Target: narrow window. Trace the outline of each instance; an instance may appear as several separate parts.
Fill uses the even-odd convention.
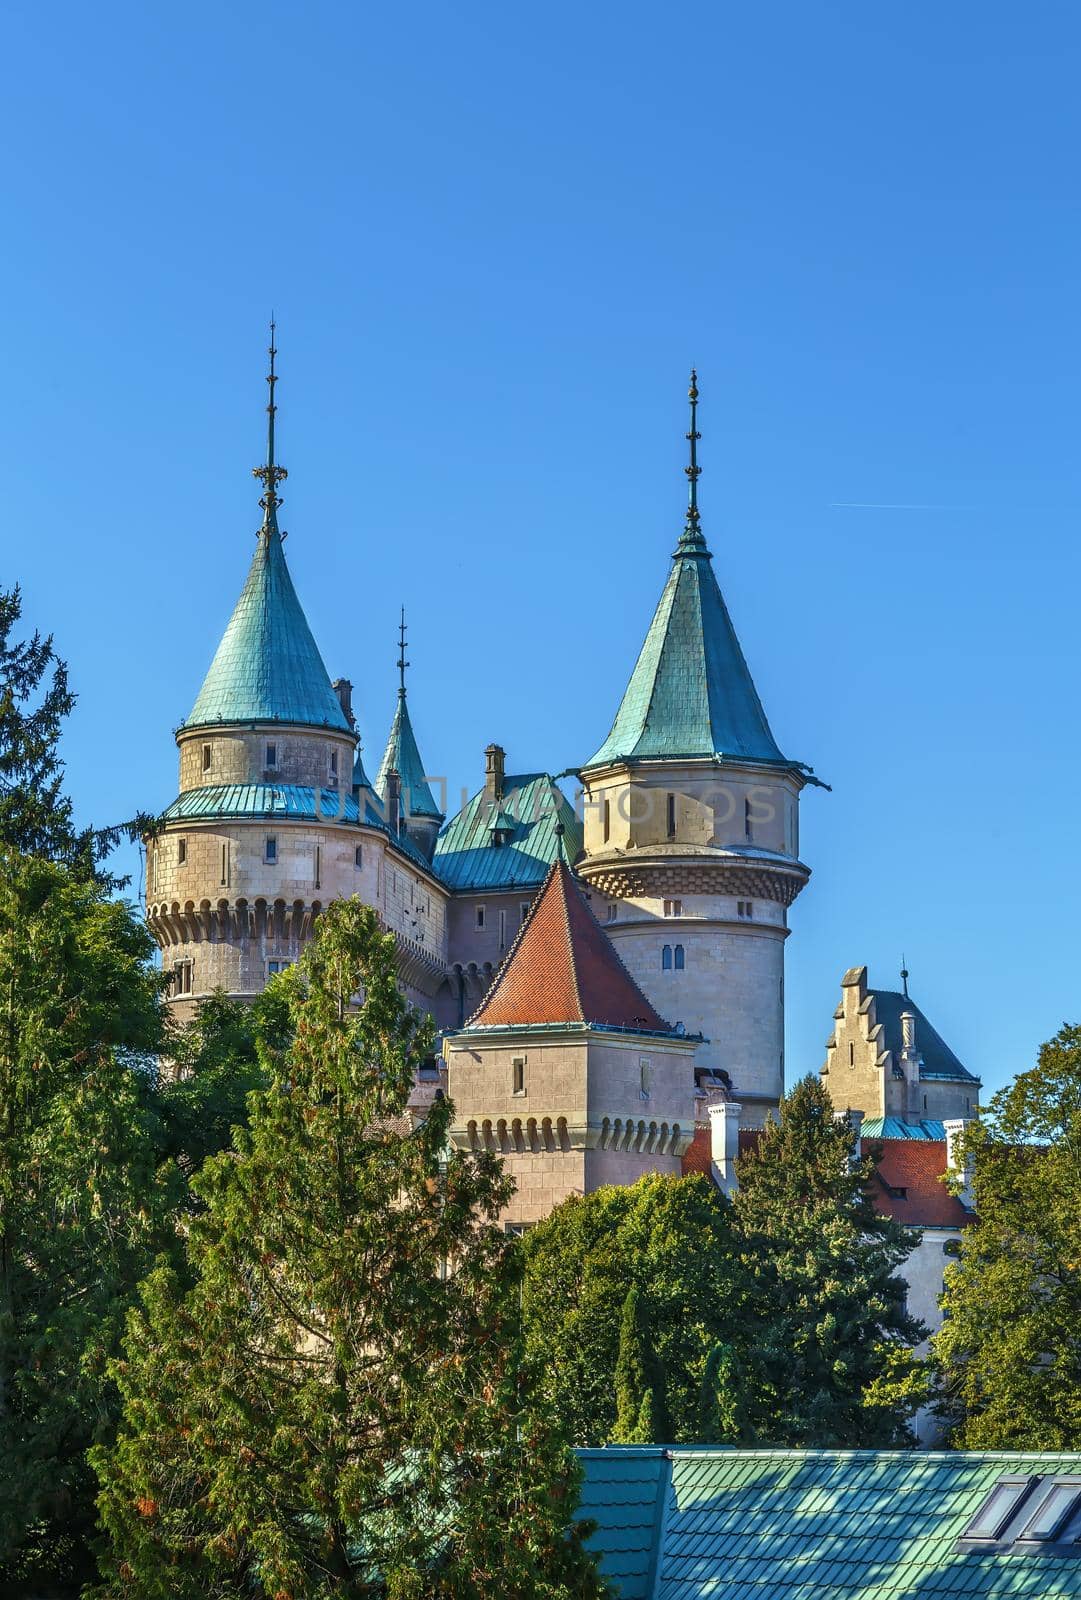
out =
[[[363,865],[363,847],[359,843],[355,848],[355,866],[360,869]]]
[[[617,919],[618,913],[618,905],[614,903],[610,903],[607,908],[607,918],[608,922],[613,922]]]
[[[502,907],[499,911],[499,946],[501,950],[505,947],[506,939],[506,911]]]
[[[667,812],[666,825],[667,837],[670,839],[674,838],[676,833],[676,796],[672,793],[667,794]]]
[[[479,931],[485,927],[485,907],[479,904],[476,908],[476,927]]]
[[[926,1112],[928,1104],[927,1096],[926,1093],[923,1097],[923,1108]]]
[[[267,769],[276,769],[277,765],[277,748],[276,743],[268,742],[265,748],[265,765]]]
[[[513,1085],[513,1095],[522,1096],[526,1095],[525,1074],[525,1057],[514,1057],[512,1061]]]
[[[662,948],[662,970],[667,971],[672,970],[672,947],[666,943]]]
[[[751,815],[751,802],[749,796],[745,800],[744,812],[745,824],[745,837],[749,840],[753,839],[753,829]]]
[[[336,784],[338,776],[338,750],[332,749],[330,753],[330,775],[332,783]]]
[[[528,914],[530,907],[530,902],[522,902],[520,908],[520,920],[524,922]]]
[[[675,917],[680,917],[682,914],[682,904],[681,900],[673,900],[664,900],[664,916],[668,918]]]
[[[850,1067],[854,1067],[854,1042],[849,1042],[849,1063]]]
[[[265,840],[265,862],[274,864],[277,860],[277,839],[273,836],[268,836]]]
[[[747,919],[753,919],[754,913],[754,909],[753,902],[747,901],[745,904],[745,912]]]
[[[315,845],[315,871],[314,888],[319,889],[321,885],[320,881],[321,871],[321,846]]]
[[[186,862],[187,852],[186,839],[181,838],[178,842],[178,864],[183,866]]]
[[[675,970],[680,971],[684,970],[685,964],[685,952],[682,944],[677,944],[674,948],[674,964]]]
[[[202,767],[204,772],[211,770],[212,752],[212,748],[210,744],[204,744],[202,747]]]
[[[221,882],[222,886],[228,886],[229,880],[229,847],[226,841],[221,848]]]
[[[603,802],[603,842],[607,843],[610,838],[610,801],[606,797]]]
[[[640,1099],[649,1100],[651,1089],[651,1063],[649,1058],[642,1057],[639,1062],[640,1074]]]

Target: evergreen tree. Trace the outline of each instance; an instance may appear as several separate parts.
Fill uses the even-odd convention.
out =
[[[616,1442],[661,1444],[669,1441],[670,1427],[665,1406],[665,1376],[657,1356],[654,1330],[649,1326],[645,1297],[633,1283],[624,1303],[615,1373],[616,1418],[612,1436]]]
[[[593,1445],[638,1436],[643,1397],[649,1389],[652,1440],[692,1443],[698,1439],[701,1384],[709,1352],[718,1341],[736,1342],[742,1335],[745,1272],[740,1263],[729,1203],[705,1178],[650,1175],[625,1188],[605,1188],[565,1202],[523,1237],[522,1246],[526,1261],[524,1308],[527,1348],[544,1367],[546,1388],[578,1445]]]
[[[151,965],[150,936],[125,906],[107,899],[102,885],[44,860],[0,847],[0,1467],[0,1586],[7,1595],[86,1575],[94,1568],[86,1549],[94,1524],[94,1481],[84,1458],[89,1443],[107,1436],[116,1412],[116,1394],[105,1375],[138,1282],[172,1235],[170,1216],[180,1196],[176,1178],[157,1170],[158,1135],[145,1056],[158,1044],[160,980]]]
[[[933,1342],[945,1417],[952,1426],[952,1443],[972,1449],[1076,1450],[1081,1447],[1081,1026],[1066,1026],[1039,1050],[1037,1065],[994,1096],[981,1120],[966,1130],[964,1159],[972,1165],[978,1220],[964,1230],[958,1262],[947,1269],[943,1323]]]
[[[58,752],[62,724],[75,705],[66,663],[57,656],[51,636],[44,638],[37,631],[26,641],[11,638],[23,612],[19,586],[0,592],[0,846],[65,863],[113,888],[122,887],[124,881],[110,877],[100,866],[123,838],[136,839],[155,828],[154,820],[141,814],[124,824],[103,829],[75,828],[71,799],[63,791],[64,767]]]
[[[511,1188],[495,1155],[448,1150],[449,1104],[438,1099],[424,1122],[413,1128],[405,1112],[417,1065],[430,1052],[431,1025],[407,1007],[396,984],[393,937],[381,932],[375,913],[354,901],[332,904],[301,961],[283,979],[292,1024],[286,1049],[268,1056],[269,1084],[251,1096],[249,1128],[238,1133],[236,1150],[211,1157],[193,1183],[204,1206],[189,1226],[190,1289],[167,1264],[149,1276],[117,1370],[125,1411],[116,1447],[96,1451],[102,1517],[113,1544],[106,1562],[108,1592],[129,1597],[273,1596],[277,1600],[388,1595],[395,1600],[506,1595],[512,1600],[548,1600],[601,1593],[579,1526],[567,1533],[574,1506],[575,1461],[535,1401],[536,1377],[520,1346],[518,1255],[495,1222]]]
[[[747,1415],[746,1379],[742,1364],[731,1346],[718,1341],[710,1351],[703,1376],[700,1393],[698,1436],[699,1442],[712,1444],[750,1442]]]
[[[781,1101],[779,1120],[767,1122],[755,1149],[741,1159],[734,1209],[752,1282],[749,1306],[753,1336],[746,1348],[746,1425],[763,1441],[779,1445],[869,1447],[911,1442],[907,1421],[926,1394],[921,1368],[910,1349],[927,1331],[904,1310],[904,1283],[895,1275],[918,1237],[873,1208],[870,1191],[875,1162],[856,1158],[854,1133],[847,1119],[835,1117],[828,1093],[817,1078],[807,1077]]]

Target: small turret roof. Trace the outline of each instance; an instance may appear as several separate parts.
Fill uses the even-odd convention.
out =
[[[353,732],[332,685],[297,595],[284,556],[276,512],[282,501],[275,491],[288,472],[275,461],[274,444],[275,402],[274,327],[271,323],[267,462],[254,471],[266,489],[260,502],[264,515],[252,564],[243,589],[184,728],[223,723],[263,721],[331,728],[348,734]]]
[[[609,735],[587,764],[587,768],[619,760],[714,757],[795,766],[786,761],[772,734],[717,581],[711,555],[701,531],[696,489],[698,475],[696,414],[697,398],[696,375],[691,373],[691,464],[685,469],[691,485],[685,528],[675,551],[669,576]]]
[[[396,769],[401,779],[401,802],[403,814],[429,818],[442,822],[443,816],[424,774],[424,766],[412,727],[405,693],[403,689],[400,693],[387,744],[376,779],[376,790],[385,803],[387,796],[387,777],[390,769]]]
[[[637,986],[585,902],[561,853],[550,867],[545,883],[523,924],[509,954],[478,1009],[467,1025],[469,1029],[562,1024],[599,1026],[647,1032],[673,1032]]]

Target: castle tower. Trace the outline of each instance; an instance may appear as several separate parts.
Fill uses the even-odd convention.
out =
[[[677,1173],[694,1131],[694,1043],[665,1022],[628,973],[588,907],[559,849],[510,951],[475,1015],[444,1042],[449,1094],[456,1110],[450,1138],[460,1147],[498,1149],[518,1187],[503,1217],[507,1227],[524,1227],[544,1217],[563,1199],[609,1184],[632,1183],[648,1171]]]
[[[177,730],[181,793],[165,812],[163,830],[147,840],[147,917],[171,980],[171,1001],[183,1020],[199,998],[220,987],[235,999],[255,996],[275,972],[296,960],[318,914],[331,899],[356,895],[377,909],[398,937],[399,968],[407,995],[421,1005],[444,979],[446,942],[445,893],[413,845],[386,827],[359,762],[348,682],[332,685],[290,578],[278,523],[279,487],[287,471],[275,461],[275,370],[271,324],[267,461],[254,472],[263,485],[263,517],[249,574],[191,713]]]
[[[799,859],[798,802],[804,784],[817,781],[805,765],[785,758],[774,739],[718,585],[697,506],[697,384],[691,372],[687,516],[663,593],[609,735],[581,772],[585,791],[585,853],[576,870],[609,903],[605,928],[634,978],[660,1011],[705,1037],[695,1064],[725,1071],[748,1124],[759,1122],[782,1093],[784,1072],[784,944],[788,934],[788,909],[810,876]]]
[[[404,606],[401,613],[398,666],[400,679],[397,705],[388,740],[376,780],[376,788],[388,816],[396,806],[399,826],[416,845],[428,861],[432,859],[438,834],[445,818],[431,791],[412,726],[408,708],[405,675],[408,664],[405,658],[406,624]]]

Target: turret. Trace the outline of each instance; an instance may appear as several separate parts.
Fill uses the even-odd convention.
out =
[[[376,782],[376,790],[384,806],[388,825],[396,835],[400,828],[416,845],[427,860],[431,861],[438,835],[445,818],[435,799],[427,779],[412,725],[408,707],[405,674],[409,664],[405,658],[406,624],[404,606],[401,613],[398,666],[400,680],[396,710]],[[392,786],[391,774],[397,775]]]
[[[727,1071],[747,1125],[760,1121],[782,1092],[784,1065],[783,947],[788,934],[788,909],[810,877],[799,858],[798,801],[804,785],[817,781],[804,764],[787,759],[774,739],[716,579],[698,508],[697,378],[691,374],[687,513],[663,592],[609,735],[581,772],[585,789],[585,855],[577,870],[593,889],[610,900],[605,927],[634,977],[662,1013],[705,1035],[695,1064]]]

